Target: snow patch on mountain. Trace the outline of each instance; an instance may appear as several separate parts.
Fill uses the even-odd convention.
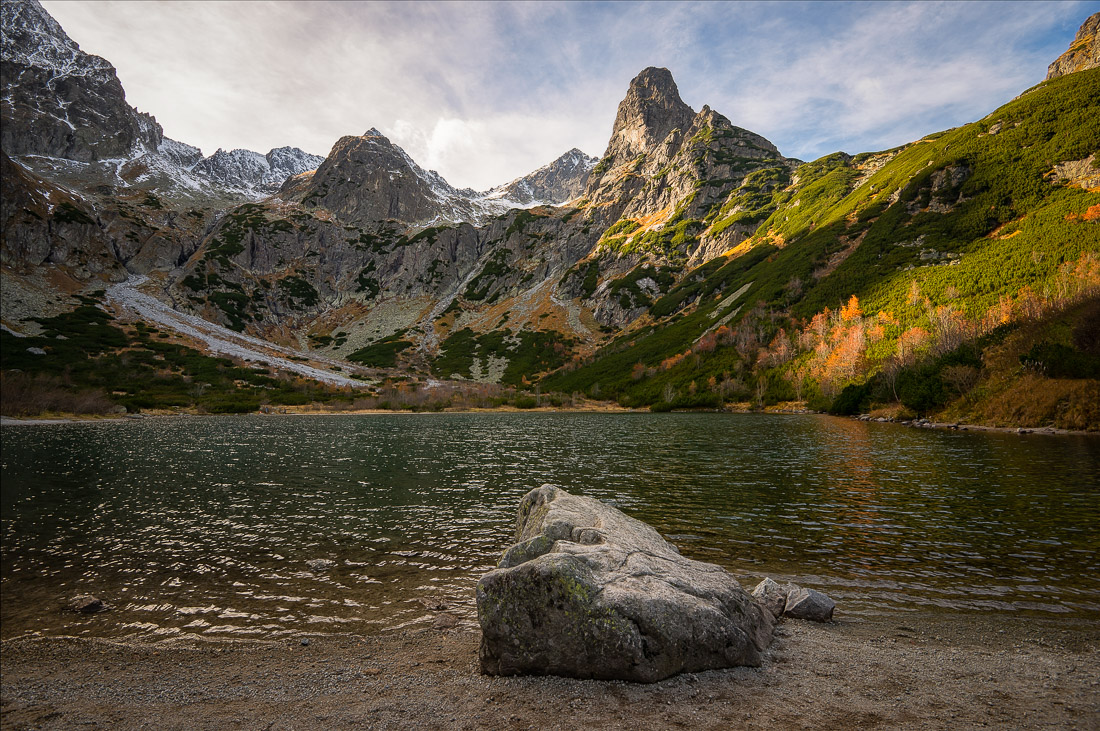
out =
[[[590,171],[597,165],[598,159],[587,155],[578,149],[574,148],[552,162],[524,176],[479,195],[484,202],[498,201],[512,208],[526,208],[542,205],[560,205],[576,198],[583,190]]]
[[[3,57],[5,62],[19,64],[52,72],[54,82],[69,76],[97,76],[107,80],[115,74],[115,68],[103,58],[85,53],[67,35],[60,25],[36,0],[26,0],[22,2],[3,2],[0,6],[0,41],[4,50]]]
[[[220,149],[195,165],[192,171],[250,198],[261,198],[276,192],[286,179],[295,175],[316,169],[324,159],[293,147],[282,147],[271,150],[265,155],[250,150],[238,149],[227,151]]]

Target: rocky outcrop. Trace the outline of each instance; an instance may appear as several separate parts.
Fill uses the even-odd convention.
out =
[[[599,161],[574,148],[546,166],[504,185],[494,188],[484,195],[485,199],[505,201],[518,207],[542,204],[558,205],[573,200],[583,193],[590,172]]]
[[[6,0],[0,7],[0,39],[2,43],[2,72],[0,82],[0,145],[8,155],[41,155],[87,162],[109,158],[129,158],[136,149],[156,150],[163,137],[162,129],[150,115],[139,113],[126,102],[123,88],[112,65],[104,59],[83,52],[36,0]]]
[[[668,70],[649,68],[634,78],[621,104],[606,153],[590,175],[584,196],[592,205],[586,212],[586,221],[603,232],[596,251],[614,255],[601,259],[601,275],[616,276],[625,258],[628,270],[639,264],[658,264],[678,269],[695,266],[728,251],[750,236],[773,209],[773,194],[789,185],[798,161],[783,157],[772,143],[761,136],[732,124],[727,118],[705,105],[698,113],[682,102]],[[632,308],[619,308],[597,292],[591,306],[601,324],[618,327],[635,318]]]
[[[650,526],[596,500],[573,495],[547,484],[528,493],[521,502],[514,545],[504,553],[496,568],[477,583],[477,605],[483,636],[480,652],[482,671],[495,675],[544,674],[654,682],[678,673],[743,665],[758,666],[772,637],[773,618],[755,602],[723,568],[685,558]]]
[[[1050,80],[1064,75],[1098,67],[1100,63],[1100,11],[1086,19],[1079,29],[1074,40],[1065,52],[1049,66],[1046,79]]]
[[[114,254],[111,237],[103,230],[95,210],[84,201],[36,176],[0,151],[0,182],[4,191],[0,201],[0,262],[13,273],[30,273],[36,266],[57,265],[63,267],[76,279],[84,281],[96,275],[113,282],[125,278],[125,272]]]
[[[249,150],[238,149],[230,151],[219,149],[212,155],[195,163],[192,172],[203,176],[227,188],[241,191],[254,197],[277,192],[288,178],[316,169],[325,159],[321,157],[309,154],[295,147],[274,148],[265,155]]]
[[[610,168],[634,160],[637,156],[648,153],[654,147],[663,142],[673,130],[687,128],[696,113],[680,99],[677,87],[670,71],[665,68],[648,67],[641,72],[631,81],[626,95],[619,105],[610,140],[601,162]]]

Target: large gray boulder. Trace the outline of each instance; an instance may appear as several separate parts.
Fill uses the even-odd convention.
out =
[[[483,633],[480,654],[482,671],[494,675],[539,674],[654,682],[680,672],[760,664],[763,652],[771,640],[774,620],[727,571],[715,565],[686,559],[653,528],[593,499],[573,495],[546,484],[526,494],[520,505],[514,545],[505,551],[496,569],[483,576],[477,587],[478,614]]]

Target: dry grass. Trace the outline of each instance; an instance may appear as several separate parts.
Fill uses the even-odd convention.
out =
[[[7,372],[0,377],[0,413],[6,416],[35,416],[58,413],[88,415],[114,413],[118,407],[100,390],[71,390],[60,378],[44,375],[33,376],[18,372]]]
[[[1020,426],[1037,427],[1050,426],[1061,429],[1100,431],[1100,381],[1081,379],[1052,379],[1033,374],[1026,374],[1006,384],[1003,389],[973,405],[964,417],[967,421],[995,426]]]
[[[994,383],[987,383],[948,407],[935,418],[940,421],[949,421],[997,427],[1053,428],[1084,431],[1100,431],[1100,381],[1085,379],[1051,379],[1031,372],[1013,377],[1000,378]]]

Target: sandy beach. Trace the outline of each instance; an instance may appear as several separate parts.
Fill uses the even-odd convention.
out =
[[[478,632],[454,628],[424,628],[368,637],[334,636],[274,643],[224,643],[136,646],[99,640],[21,639],[3,642],[2,723],[4,729],[66,729],[82,727],[124,729],[513,728],[517,729],[816,728],[1098,728],[1100,717],[1100,621],[1036,618],[999,615],[905,614],[890,617],[839,619],[825,626],[791,619],[781,624],[763,666],[681,675],[653,685],[543,677],[502,678],[481,676],[477,660]]]

